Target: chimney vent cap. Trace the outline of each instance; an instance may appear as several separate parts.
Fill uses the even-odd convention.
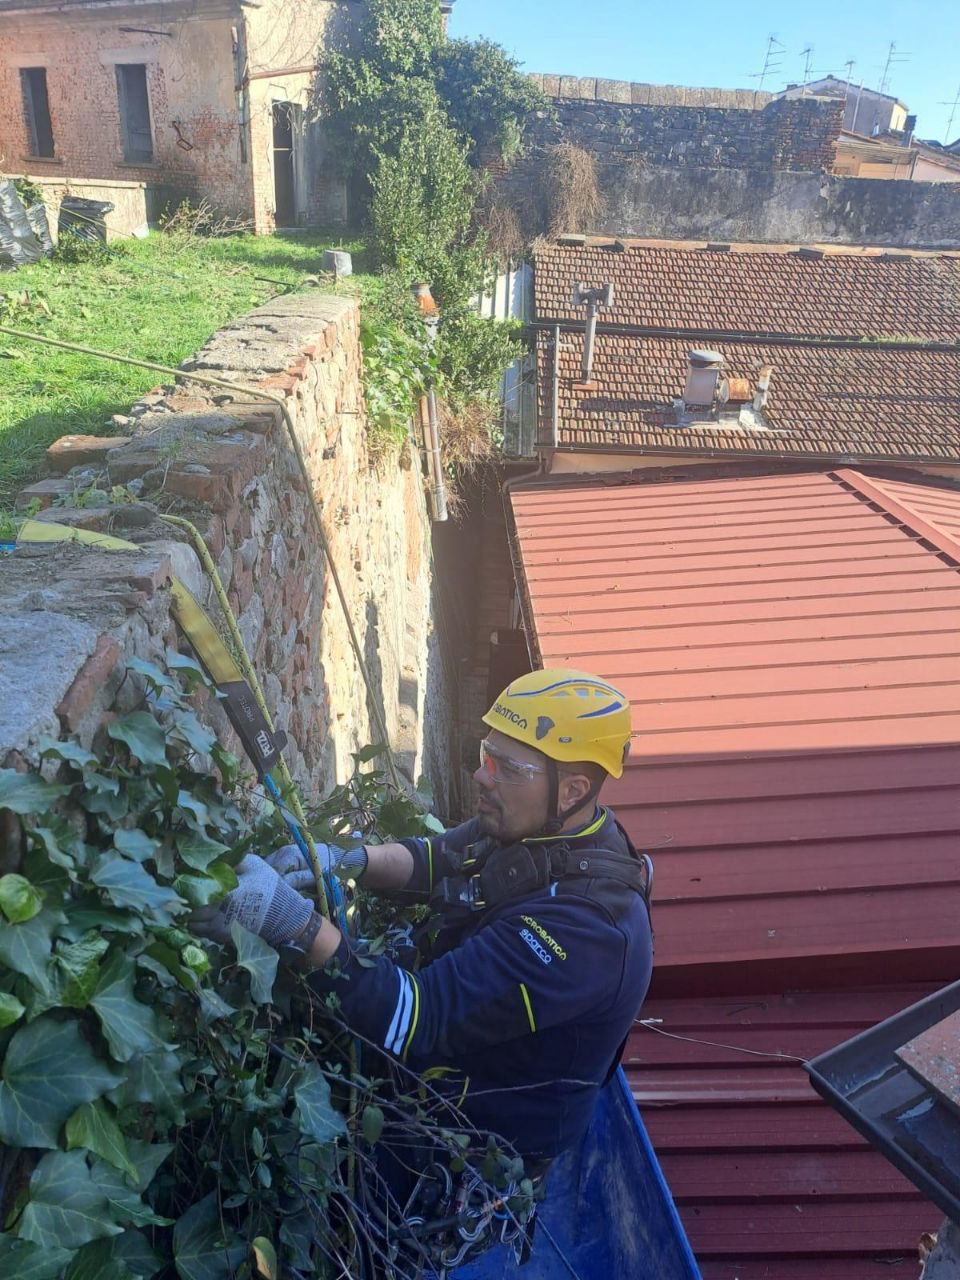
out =
[[[691,365],[697,368],[721,367],[725,361],[723,354],[709,349],[693,349],[687,354]]]

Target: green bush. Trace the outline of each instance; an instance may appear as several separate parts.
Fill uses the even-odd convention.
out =
[[[265,851],[289,839],[271,803],[253,808],[237,763],[196,717],[186,691],[206,684],[194,663],[171,652],[168,671],[135,659],[126,678],[147,688],[144,705],[111,721],[94,752],[66,740],[43,742],[44,773],[0,770],[0,807],[19,815],[24,853],[16,871],[0,877],[0,1275],[38,1280],[226,1280],[297,1272],[331,1280],[344,1274],[337,1255],[353,1260],[366,1227],[350,1193],[374,1142],[398,1133],[394,1118],[383,1123],[384,1082],[360,1076],[333,999],[324,1004],[306,996],[302,978],[278,968],[278,954],[254,935],[234,925],[234,946],[199,943],[186,927],[190,909],[217,901],[237,882],[233,866],[250,847]],[[316,837],[330,839],[359,828],[368,841],[435,830],[410,801],[392,794],[371,764],[381,750],[370,747],[356,756],[357,774],[311,813]],[[468,1140],[430,1122],[415,1079],[399,1092],[404,1135],[432,1133],[460,1159]]]

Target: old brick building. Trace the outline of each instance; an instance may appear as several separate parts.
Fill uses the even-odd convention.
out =
[[[322,149],[303,145],[310,128],[305,115],[320,49],[336,25],[354,21],[358,0],[163,0],[0,0],[0,171],[28,174],[54,186],[81,180],[76,192],[88,195],[93,181],[107,198],[141,192],[146,215],[155,217],[172,198],[206,199],[220,209],[251,219],[258,231],[343,216],[341,185],[323,171]]]

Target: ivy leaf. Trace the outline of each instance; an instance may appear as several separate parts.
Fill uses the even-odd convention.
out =
[[[110,1098],[120,1108],[140,1104],[152,1106],[158,1115],[179,1125],[184,1122],[183,1100],[184,1090],[180,1075],[180,1061],[174,1052],[168,1050],[160,1053],[136,1055],[128,1064],[125,1077]]]
[[[182,1280],[226,1280],[247,1255],[246,1244],[238,1242],[228,1226],[226,1237],[215,1191],[187,1210],[177,1223],[173,1235],[173,1250],[176,1269]]]
[[[112,1056],[119,1062],[129,1062],[136,1054],[150,1054],[167,1047],[161,1034],[159,1024],[153,1010],[137,1000],[134,994],[135,963],[119,952],[114,952],[102,970],[96,989],[90,1003],[97,1013]]]
[[[72,1257],[68,1250],[57,1248],[42,1248],[34,1243],[0,1232],[0,1275],[17,1280],[57,1280]]]
[[[125,858],[108,854],[100,862],[91,875],[92,882],[104,890],[115,906],[130,909],[153,918],[183,911],[187,907],[171,888],[161,885],[137,863]]]
[[[115,1242],[121,1237],[112,1237],[95,1240],[84,1246],[73,1255],[73,1259],[67,1270],[64,1280],[138,1280],[123,1259],[117,1257],[115,1251]]]
[[[210,813],[206,804],[186,790],[180,789],[177,798],[177,805],[179,810],[184,816],[189,826],[198,832],[202,834],[205,826],[210,822]]]
[[[230,1017],[235,1013],[235,1009],[224,1001],[217,992],[209,988],[202,988],[197,993],[200,1004],[201,1018],[207,1023]]]
[[[210,837],[201,831],[191,831],[178,834],[176,838],[177,851],[181,860],[195,870],[205,871],[212,862],[229,852],[229,847]]]
[[[54,820],[49,827],[36,827],[28,834],[36,850],[42,845],[47,858],[57,867],[65,868],[71,879],[77,879],[72,872],[77,864],[76,854],[83,851],[83,841],[74,836],[67,823]]]
[[[128,1229],[113,1241],[114,1256],[123,1260],[132,1270],[139,1280],[150,1280],[166,1264],[154,1250],[140,1231]]]
[[[5,925],[0,928],[0,963],[22,977],[26,978],[35,989],[45,995],[50,991],[47,967],[51,952],[54,927],[63,919],[62,915],[45,909],[31,920],[17,925]]]
[[[116,830],[113,835],[113,843],[118,852],[139,863],[155,857],[160,842],[148,836],[145,832],[138,828]]]
[[[15,1023],[25,1012],[25,1007],[15,996],[5,992],[0,992],[0,1030]]]
[[[36,773],[21,773],[13,769],[0,769],[0,809],[9,809],[15,813],[22,815],[46,813],[59,798],[69,793],[71,786],[48,783]]]
[[[162,766],[166,765],[166,734],[164,728],[149,712],[140,710],[129,714],[111,722],[107,729],[109,737],[124,744],[135,758],[143,764]]]
[[[195,660],[172,649],[168,648],[165,653],[165,663],[170,670],[179,674],[187,688],[187,692],[192,694],[196,687],[201,686],[213,690],[215,687],[201,667]]]
[[[22,1213],[19,1228],[20,1237],[44,1247],[63,1247],[76,1249],[98,1238],[120,1234],[121,1228],[112,1221],[106,1196],[92,1177],[85,1155],[82,1151],[62,1152],[56,1151],[43,1156],[30,1178],[29,1199]]]
[[[209,754],[217,740],[215,735],[206,728],[192,711],[183,711],[174,716],[175,733],[198,755],[205,755]]]
[[[58,936],[72,941],[76,941],[92,930],[104,930],[123,935],[142,935],[145,930],[144,922],[134,913],[102,906],[97,898],[90,900],[80,900],[80,904],[72,907],[67,922],[59,927]]]
[[[90,1151],[115,1168],[137,1179],[137,1170],[130,1161],[124,1136],[116,1120],[102,1099],[90,1103],[85,1103],[67,1119],[65,1130],[67,1151],[82,1148]]]
[[[362,1110],[361,1127],[364,1140],[371,1145],[375,1145],[382,1135],[385,1121],[384,1114],[381,1108],[375,1105],[369,1105]]]
[[[135,657],[127,661],[127,668],[142,676],[147,683],[158,693],[167,690],[172,690],[179,695],[179,690],[174,680],[158,666],[146,660]]]
[[[279,1273],[276,1252],[271,1241],[265,1237],[261,1236],[255,1238],[252,1242],[252,1251],[257,1274],[265,1280],[278,1280]]]
[[[314,1063],[309,1063],[298,1072],[298,1082],[294,1087],[294,1095],[297,1106],[296,1121],[300,1130],[319,1143],[326,1143],[347,1132],[344,1116],[333,1107],[329,1082],[320,1067]]]
[[[97,756],[74,741],[60,740],[47,737],[43,737],[38,741],[39,753],[43,758],[52,757],[66,761],[81,770],[92,765],[97,765],[99,761]]]
[[[53,899],[61,899],[69,887],[70,882],[76,880],[74,856],[61,847],[52,828],[34,828],[29,832],[30,845],[21,865],[21,871],[40,893]],[[83,852],[82,842],[72,838],[72,842]],[[52,857],[49,849],[50,845],[55,850]]]
[[[234,870],[227,863],[218,861],[210,865],[204,876],[179,875],[174,882],[174,890],[194,908],[203,907],[220,901],[224,896],[238,885],[238,879]]]
[[[42,896],[26,878],[18,874],[11,873],[0,877],[0,909],[11,924],[19,924],[31,920],[41,911],[43,903]]]
[[[89,1004],[98,980],[100,957],[109,949],[109,941],[96,935],[87,935],[78,940],[59,947],[50,960],[48,967],[48,988],[46,993],[38,993],[29,1005],[29,1016],[31,1020],[50,1009],[60,1007],[83,1009]]]
[[[158,1144],[153,1148],[149,1144],[130,1141],[129,1148],[131,1159],[135,1156],[137,1147],[142,1148],[148,1153],[142,1170],[133,1169],[132,1186],[126,1174],[100,1160],[95,1160],[92,1167],[93,1176],[105,1194],[110,1204],[115,1222],[135,1227],[151,1225],[172,1226],[174,1221],[156,1214],[150,1206],[142,1200],[141,1195],[152,1180],[156,1170],[173,1148],[168,1144]]]
[[[276,951],[255,934],[249,931],[235,921],[230,928],[230,933],[237,951],[237,963],[250,974],[250,996],[256,1004],[270,1003],[278,965],[279,957]]]
[[[89,813],[105,817],[112,822],[120,822],[127,816],[130,806],[128,798],[122,791],[118,779],[93,772],[85,775],[83,792],[80,797],[80,803]]]
[[[15,1147],[53,1148],[57,1146],[60,1130],[67,1118],[83,1103],[93,1101],[118,1084],[113,1067],[96,1057],[92,1048],[83,1038],[75,1021],[58,1022],[46,1016],[17,1031],[8,1045],[0,1081],[0,1142]]]

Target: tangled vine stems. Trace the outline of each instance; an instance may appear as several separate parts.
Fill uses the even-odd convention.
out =
[[[440,1142],[458,1153],[473,1140],[429,1086],[387,1087],[385,1080],[349,1073],[352,1038],[337,1020],[336,1002],[310,998],[300,978],[278,970],[278,955],[254,935],[238,930],[234,947],[201,946],[184,927],[190,909],[217,900],[236,883],[233,867],[248,848],[268,849],[287,840],[277,810],[270,802],[248,803],[240,765],[197,718],[191,698],[207,681],[193,661],[171,651],[165,669],[137,659],[128,664],[129,689],[141,690],[140,705],[110,721],[89,749],[73,741],[43,741],[41,770],[0,770],[0,807],[18,816],[18,831],[0,890],[0,1274],[21,1280],[215,1280],[356,1274],[359,1253],[383,1251],[363,1201],[381,1192],[373,1156],[383,1138]],[[315,809],[311,821],[319,838],[354,830],[398,836],[427,829],[413,804],[393,797],[380,773],[362,772]],[[346,1154],[352,1150],[360,1172],[356,1197],[346,1187]],[[353,1133],[345,1122],[351,1096],[360,1125]],[[497,1144],[497,1174],[511,1165]],[[377,749],[360,753],[369,765]]]

